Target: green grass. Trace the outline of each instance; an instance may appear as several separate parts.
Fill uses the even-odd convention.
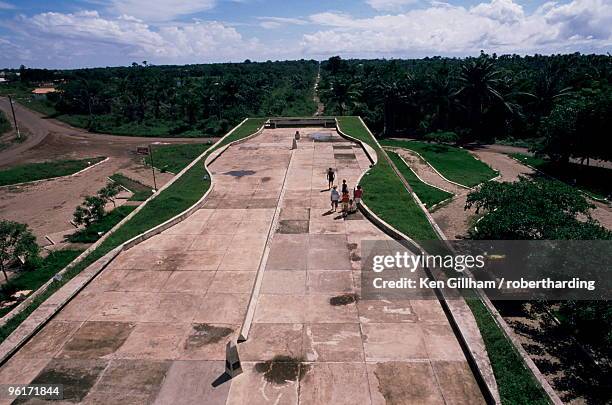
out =
[[[49,253],[47,257],[43,259],[41,264],[37,269],[29,271],[23,271],[10,280],[0,288],[0,298],[4,300],[17,291],[26,290],[30,290],[34,291],[41,286],[78,256],[83,251],[79,250],[62,250]],[[12,310],[18,304],[1,309],[0,316],[3,316]]]
[[[519,153],[512,153],[509,155],[518,160],[568,184],[573,185],[588,195],[596,199],[603,199],[612,194],[612,169],[593,166],[589,166],[572,163],[563,164],[555,162],[542,158]]]
[[[150,197],[152,193],[152,188],[126,176],[120,173],[117,173],[109,177],[114,181],[119,184],[133,193],[133,194],[128,201],[144,201]]]
[[[381,145],[395,147],[406,148],[417,152],[445,177],[450,180],[469,187],[472,187],[491,179],[497,176],[497,173],[487,165],[473,156],[467,151],[463,149],[447,145],[437,144],[408,140],[381,140]]]
[[[12,128],[10,123],[7,117],[4,112],[5,111],[0,111],[0,135],[1,135],[7,132]]]
[[[378,163],[366,173],[360,183],[364,189],[364,202],[382,219],[387,222],[406,235],[415,240],[427,240],[438,239],[425,215],[404,186],[389,163],[384,157],[384,153],[374,141],[367,130],[357,117],[338,117],[340,128],[343,132],[368,144],[375,149],[378,156]]]
[[[171,185],[160,193],[146,205],[135,215],[82,261],[67,271],[61,281],[54,282],[47,290],[36,297],[25,310],[8,321],[4,326],[0,327],[0,343],[6,339],[26,318],[48,298],[71,279],[93,263],[120,245],[141,233],[150,229],[162,223],[190,207],[200,199],[210,186],[210,180],[204,180],[203,160],[187,171]],[[249,119],[218,146],[223,146],[233,141],[249,135],[256,131],[266,119]],[[211,153],[213,149],[207,153]]]
[[[137,206],[127,206],[123,205],[114,209],[105,215],[100,221],[93,223],[89,226],[78,231],[68,237],[67,240],[73,243],[93,243],[100,239],[102,235],[111,229],[133,211]]]
[[[393,152],[387,152],[389,156],[403,176],[408,182],[416,194],[426,207],[430,207],[452,197],[453,194],[431,186],[421,181],[398,154]]]
[[[168,171],[177,174],[192,161],[211,146],[208,144],[180,144],[178,145],[163,145],[153,146],[153,158],[154,166],[163,172]],[[151,163],[150,156],[146,156],[146,162],[150,167]]]
[[[429,225],[423,213],[405,190],[401,182],[386,160],[368,132],[357,118],[351,117],[338,118],[342,131],[372,146],[377,152],[379,160],[363,179],[361,184],[365,186],[364,199],[367,205],[380,217],[400,231],[416,240],[433,240],[438,238]],[[480,300],[467,300],[483,337],[501,395],[503,404],[548,404],[547,397],[531,373],[523,364],[522,360],[511,343],[486,309]]]
[[[61,160],[27,164],[13,167],[0,171],[0,186],[8,185],[45,179],[70,175],[88,167],[105,159],[104,157],[96,157],[77,160]]]
[[[467,303],[472,310],[486,346],[503,404],[550,404],[547,396],[532,374],[524,365],[520,356],[512,344],[506,337],[482,302],[476,299],[466,299]]]

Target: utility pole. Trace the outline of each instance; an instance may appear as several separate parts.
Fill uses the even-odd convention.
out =
[[[17,140],[20,140],[21,138],[20,132],[16,118],[15,112],[11,95],[8,95],[9,102],[11,109],[14,122],[15,129],[16,129]]]
[[[149,143],[149,154],[151,162],[152,174],[153,175],[154,187],[155,191],[157,191],[156,181],[154,165],[153,153],[153,149],[151,145]]]

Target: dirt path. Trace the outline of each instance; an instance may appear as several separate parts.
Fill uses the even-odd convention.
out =
[[[360,288],[362,240],[377,240],[387,245],[389,238],[358,213],[346,219],[328,212],[329,203],[324,171],[332,165],[352,185],[370,164],[362,149],[334,135],[334,142],[317,142],[309,135],[324,129],[300,128],[303,137],[297,150],[290,150],[295,128],[269,130],[226,151],[211,167],[216,186],[204,206],[186,220],[118,256],[106,269],[66,306],[0,369],[0,383],[30,383],[60,376],[72,403],[241,404],[363,404],[392,402],[403,403],[485,403],[440,303],[436,299],[355,300]],[[262,274],[260,294],[256,294],[254,317],[247,341],[239,345],[243,375],[213,388],[211,384],[223,374],[226,342],[237,335],[245,316],[257,274]]]
[[[460,195],[466,191],[466,189],[458,186],[443,179],[424,161],[414,153],[408,150],[400,148],[395,148],[394,151],[398,153],[408,164],[413,171],[424,181],[439,188],[456,195]]]
[[[135,154],[136,147],[158,142],[165,143],[205,143],[207,139],[144,138],[94,134],[67,125],[52,119],[46,119],[16,103],[15,107],[19,126],[29,133],[27,139],[22,143],[15,143],[0,152],[0,168],[26,163],[60,159],[80,159],[101,156],[109,157],[109,160],[77,176],[43,182],[32,185],[4,188],[0,188],[0,217],[26,223],[32,228],[40,244],[45,246],[49,243],[43,236],[72,228],[70,222],[74,209],[82,200],[84,196],[94,194],[106,184],[106,178],[117,172],[121,172],[153,188],[152,172],[143,166],[141,157]],[[157,187],[160,187],[173,177],[169,174],[156,173]],[[11,109],[7,99],[0,97],[0,108],[4,110]]]
[[[321,116],[324,114],[324,110],[325,108],[323,103],[321,102],[319,93],[319,89],[321,77],[320,69],[321,71],[320,62],[317,75],[314,86],[314,101],[317,107],[316,112],[312,115],[315,116]]]
[[[462,189],[451,202],[432,213],[433,218],[440,227],[448,239],[457,239],[465,236],[473,220],[474,216],[473,211],[465,211],[465,206],[467,195],[472,190]],[[481,160],[499,172],[500,177],[497,181],[516,181],[520,175],[524,175],[534,173],[531,169],[520,164],[504,154],[484,149],[480,149],[473,152],[477,158]]]

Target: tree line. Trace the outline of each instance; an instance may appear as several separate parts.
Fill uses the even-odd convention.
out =
[[[254,63],[247,60],[243,63],[234,63],[176,66],[155,66],[145,62],[127,67],[115,67],[54,71],[42,69],[20,69],[20,79],[23,84],[30,87],[46,81],[55,81],[59,92],[48,95],[48,102],[55,110],[58,116],[77,117],[81,120],[67,119],[72,123],[78,123],[92,131],[116,133],[130,135],[178,135],[189,136],[220,135],[248,116],[273,116],[312,115],[315,108],[312,98],[314,82],[318,65],[316,61],[294,61]]]
[[[436,57],[413,60],[345,60],[334,56],[322,64],[321,95],[328,114],[359,115],[381,136],[403,136],[422,137],[429,134],[453,132],[460,142],[482,141],[487,142],[502,139],[536,140],[535,149],[553,158],[566,161],[570,158],[612,160],[612,141],[607,132],[612,120],[612,57],[608,55],[589,55],[575,54],[544,56],[492,55],[482,54],[478,57],[461,59]]]

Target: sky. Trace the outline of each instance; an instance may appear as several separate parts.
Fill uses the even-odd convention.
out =
[[[29,67],[66,68],[125,65],[146,60],[152,64],[175,64],[299,59],[325,59],[336,54],[346,58],[418,58],[426,56],[472,56],[483,50],[488,53],[546,54],[579,52],[604,54],[612,51],[612,0],[576,0],[566,1],[516,0],[346,0],[299,1],[286,0],[0,0],[0,67],[14,68],[23,64]]]

